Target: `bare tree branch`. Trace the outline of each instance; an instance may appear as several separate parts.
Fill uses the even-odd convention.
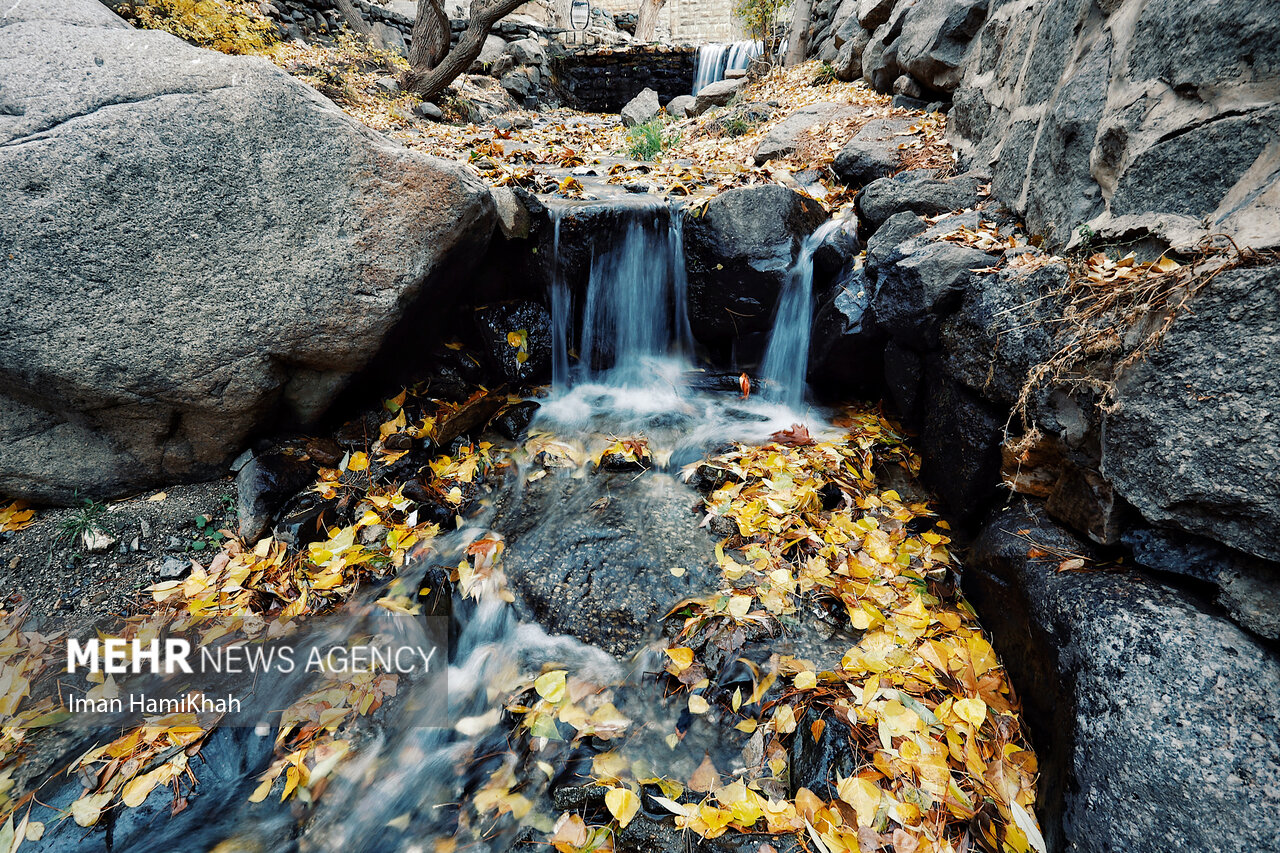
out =
[[[472,0],[468,25],[457,44],[433,67],[412,63],[402,82],[404,88],[417,94],[425,100],[434,100],[460,75],[466,71],[480,54],[489,32],[497,22],[528,0]],[[435,0],[418,0],[419,7],[418,18],[423,16],[422,5]]]

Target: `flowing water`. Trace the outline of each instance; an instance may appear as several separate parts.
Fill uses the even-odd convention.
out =
[[[745,70],[753,58],[760,56],[763,52],[763,42],[747,40],[728,44],[718,43],[700,45],[695,66],[695,77],[691,94],[696,95],[706,86],[725,78],[728,71]]]
[[[709,537],[687,513],[694,494],[675,480],[675,470],[730,440],[757,441],[800,421],[818,435],[826,429],[819,413],[800,411],[817,233],[806,244],[781,301],[765,370],[781,390],[771,395],[727,393],[694,365],[679,213],[662,205],[635,205],[619,231],[599,241],[584,294],[574,293],[556,268],[550,291],[554,330],[554,386],[531,427],[533,435],[549,433],[592,451],[622,436],[647,439],[656,467],[643,475],[595,473],[585,464],[544,475],[521,454],[475,514],[435,540],[430,557],[404,569],[393,583],[401,590],[435,589],[437,606],[449,607],[448,683],[405,680],[312,808],[271,796],[256,805],[247,800],[273,757],[274,730],[263,721],[315,686],[300,678],[259,685],[241,720],[224,722],[203,747],[195,773],[200,782],[185,809],[171,816],[169,800],[157,792],[140,807],[113,811],[109,833],[82,829],[69,820],[50,823],[45,839],[29,849],[162,851],[430,851],[436,840],[458,836],[459,849],[501,851],[513,845],[516,830],[476,824],[467,805],[500,774],[513,774],[533,814],[558,815],[549,798],[552,784],[585,774],[578,755],[552,739],[532,758],[511,748],[515,738],[500,711],[513,686],[551,663],[612,694],[617,708],[634,722],[625,740],[608,744],[632,763],[644,762],[687,779],[708,755],[722,767],[733,766],[739,748],[707,718],[689,719],[682,701],[670,702],[651,674],[663,666],[657,632],[663,614],[637,611],[623,579],[660,567],[659,578],[639,584],[640,599],[651,586],[675,596],[716,590],[719,579]],[[574,611],[604,631],[620,618],[636,620],[627,653],[612,654],[532,624],[528,605],[510,602],[496,576],[464,597],[438,581],[442,571],[459,564],[472,542],[483,537],[507,537],[508,561],[523,571],[510,579],[516,591]],[[333,645],[360,634],[425,643],[423,618],[376,606],[388,588],[363,590],[337,611],[306,624],[292,645]],[[600,553],[597,584],[616,583],[600,600],[542,583],[545,577],[564,570],[567,583],[591,553]],[[47,804],[64,810],[82,791],[77,778],[43,791]],[[68,758],[120,732],[108,725],[68,751]],[[666,569],[683,555],[692,564],[685,578],[672,578]],[[663,739],[681,723],[686,734],[674,747]],[[551,209],[558,260],[561,214]]]
[[[815,252],[835,232],[845,227],[844,220],[834,219],[823,224],[804,240],[795,263],[789,272],[777,305],[772,329],[760,372],[771,398],[789,407],[798,407],[803,401],[812,327],[814,263]]]

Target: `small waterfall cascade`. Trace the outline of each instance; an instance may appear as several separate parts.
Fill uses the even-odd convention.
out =
[[[745,70],[752,59],[763,54],[763,44],[759,41],[746,40],[728,44],[722,43],[700,45],[695,66],[695,78],[691,94],[697,95],[705,86],[725,78],[727,72],[733,70]]]
[[[615,234],[598,237],[585,293],[579,307],[561,271],[560,244],[561,224],[566,208],[550,207],[553,229],[553,275],[550,292],[553,333],[553,387],[564,389],[585,382],[599,382],[620,387],[645,385],[663,360],[687,358],[692,352],[692,339],[687,314],[687,277],[683,263],[682,216],[659,201],[618,211],[625,222]],[[578,364],[571,367],[569,355],[577,342]],[[581,317],[581,330],[575,329],[576,318]]]
[[[789,272],[776,309],[774,320],[760,374],[774,400],[789,407],[799,407],[803,402],[810,344],[813,308],[814,255],[818,248],[835,232],[845,227],[845,220],[833,219],[823,224],[803,241],[795,263]]]

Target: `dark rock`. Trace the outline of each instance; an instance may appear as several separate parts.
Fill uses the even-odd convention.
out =
[[[898,62],[901,68],[929,89],[938,92],[951,92],[960,84],[963,73],[962,65],[968,46],[985,19],[989,0],[933,0],[912,5],[905,16],[901,33],[896,43]],[[902,92],[915,98],[921,96],[913,92]]]
[[[1136,564],[1150,571],[1189,578],[1216,587],[1217,603],[1224,608],[1236,623],[1262,637],[1273,640],[1280,638],[1280,566],[1243,555],[1202,537],[1138,525],[1125,531],[1121,540],[1131,551]]]
[[[926,461],[921,470],[921,480],[934,490],[952,518],[964,523],[977,518],[986,510],[1000,480],[1002,442],[1007,415],[952,380],[935,357],[926,360],[922,399],[921,452]]]
[[[876,321],[887,334],[918,346],[935,346],[941,321],[957,309],[973,275],[972,270],[991,266],[992,258],[979,250],[953,243],[920,241],[897,263],[877,269],[878,288],[873,303]]]
[[[747,82],[746,78],[720,80],[706,86],[694,96],[695,100],[693,115],[700,115],[712,108],[725,105],[734,98]]]
[[[685,216],[684,241],[689,280],[689,309],[691,328],[698,340],[717,345],[748,332],[768,330],[779,291],[804,239],[828,217],[825,210],[814,200],[782,186],[768,185],[729,190],[712,199],[701,216]]]
[[[881,385],[883,339],[868,309],[874,295],[874,288],[863,270],[852,270],[837,281],[833,294],[816,311],[811,342],[809,380],[812,385],[836,397],[854,395],[874,398]]]
[[[850,105],[830,103],[819,103],[800,108],[782,121],[771,127],[762,139],[755,152],[755,163],[760,165],[772,159],[784,157],[794,152],[801,138],[810,127],[856,116],[860,111]]]
[[[1006,268],[997,273],[975,275],[958,311],[943,323],[941,330],[942,346],[949,372],[970,388],[988,399],[1012,406],[1018,398],[1031,370],[1049,359],[1058,350],[1053,338],[1064,307],[1050,297],[1066,286],[1068,274],[1065,264],[1053,264],[1028,273]],[[997,259],[987,256],[990,266]]]
[[[1231,270],[1213,277],[1171,327],[1158,347],[1131,367],[1116,382],[1115,405],[1104,418],[1102,472],[1146,519],[1212,538],[1238,550],[1270,560],[1280,560],[1280,444],[1280,374],[1276,358],[1276,329],[1280,327],[1280,267]]]
[[[856,16],[859,24],[864,30],[873,31],[888,20],[898,0],[859,0]]]
[[[862,70],[862,54],[870,39],[870,33],[858,27],[848,40],[844,42],[839,49],[833,62],[836,78],[845,82],[851,82],[861,78]]]
[[[492,421],[491,426],[500,434],[511,441],[519,441],[524,438],[529,424],[540,407],[536,401],[523,401],[509,406]]]
[[[893,83],[902,72],[897,60],[897,51],[895,43],[901,33],[902,25],[908,11],[913,4],[904,2],[894,5],[886,21],[872,30],[870,38],[862,54],[862,77],[877,91],[886,93],[890,91]]]
[[[158,571],[157,575],[160,581],[175,580],[180,579],[190,572],[192,566],[190,560],[181,560],[171,557],[166,557]]]
[[[978,176],[964,175],[950,179],[935,179],[925,170],[912,170],[896,176],[877,180],[866,186],[857,198],[858,213],[873,227],[877,227],[895,213],[911,211],[921,216],[931,216],[972,207],[977,203],[977,188],[980,182]]]
[[[531,483],[517,504],[500,508],[497,526],[507,537],[504,568],[519,610],[555,633],[566,633],[618,655],[628,655],[650,640],[663,615],[681,599],[716,588],[718,579],[712,539],[690,511],[696,493],[664,474],[651,473],[639,478],[631,472],[617,474],[601,473],[584,480],[552,475]],[[679,566],[689,570],[680,578],[673,576],[669,569]]]
[[[832,164],[832,169],[840,180],[851,186],[859,187],[886,176],[897,170],[900,161],[898,134],[906,131],[912,122],[905,120],[880,119],[867,122],[838,153]]]
[[[271,426],[315,422],[353,374],[364,368],[407,309],[423,298],[448,302],[441,276],[461,273],[492,232],[493,208],[484,184],[465,168],[393,145],[263,59],[230,56],[195,48],[160,30],[134,30],[93,0],[13,6],[0,21],[0,69],[6,103],[22,103],[21,115],[6,115],[0,135],[0,256],[6,258],[0,302],[0,431],[6,451],[0,465],[0,494],[47,501],[110,496],[222,474],[253,433]],[[263,176],[274,164],[287,164],[265,193]]]
[[[526,300],[492,305],[476,309],[475,319],[487,361],[509,382],[520,384],[540,384],[550,380],[552,336],[549,313],[542,303]],[[513,333],[521,339],[513,345],[510,337]]]
[[[867,242],[866,267],[869,275],[875,275],[879,269],[896,263],[904,257],[905,244],[913,237],[927,230],[929,226],[917,215],[909,211],[893,214],[878,227]]]
[[[649,122],[658,116],[662,110],[657,92],[646,87],[621,110],[621,117],[624,127],[632,127]]]
[[[928,111],[929,103],[921,99],[902,94],[894,94],[892,101],[892,106],[896,108],[918,111]]]
[[[909,422],[919,422],[920,393],[924,375],[923,359],[917,352],[891,339],[884,344],[883,354],[886,392],[893,407],[900,416]]]
[[[540,66],[546,63],[546,52],[538,39],[530,37],[514,41],[505,47],[505,53],[511,56],[517,65],[527,65]]]
[[[273,445],[266,450],[255,454],[240,470],[236,479],[237,509],[240,539],[249,543],[256,542],[269,527],[276,512],[294,495],[314,482],[319,466],[306,451],[304,442],[297,441]]]
[[[792,797],[801,788],[806,788],[825,801],[839,800],[838,780],[855,775],[859,764],[858,753],[853,744],[849,725],[828,709],[818,710],[822,707],[814,704],[805,712],[798,725],[791,744],[790,769],[790,789]],[[820,724],[821,734],[815,738],[813,728],[815,723]]]
[[[1148,228],[1179,245],[1192,245],[1206,232],[1230,234],[1240,245],[1269,246],[1280,244],[1280,174],[1271,155],[1277,119],[1274,101],[1242,94],[1280,81],[1280,64],[1273,60],[1280,40],[1280,19],[1255,4],[1230,0],[1218,4],[1185,6],[1169,0],[1144,4],[1055,0],[1045,7],[997,2],[969,48],[965,80],[955,92],[955,111],[949,134],[964,164],[994,165],[993,194],[1056,247],[1077,242],[1084,223],[1094,232]],[[1120,90],[1143,93],[1136,99],[1109,96]],[[1168,217],[1183,218],[1177,230],[1167,228]]]
[[[992,516],[969,552],[964,577],[965,590],[988,629],[1021,699],[1040,767],[1038,814],[1049,849],[1129,849],[1220,850],[1223,838],[1239,849],[1268,849],[1280,831],[1280,818],[1266,793],[1280,787],[1280,663],[1273,652],[1184,593],[1129,572],[1056,572],[1059,557],[1028,558],[1029,548],[1089,555],[1089,547],[1046,519],[1041,511],[1022,501]]]
[[[921,99],[924,93],[919,83],[913,79],[910,75],[904,74],[898,77],[895,81],[892,88],[894,94],[917,100]]]

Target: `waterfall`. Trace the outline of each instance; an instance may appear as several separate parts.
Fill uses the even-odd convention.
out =
[[[563,278],[560,266],[560,243],[561,221],[564,210],[558,207],[548,207],[548,213],[553,225],[552,279],[550,293],[553,338],[552,345],[552,368],[553,384],[557,386],[567,385],[569,381],[569,359],[570,336],[572,328],[572,306],[569,289]]]
[[[735,70],[745,70],[752,59],[763,54],[763,42],[746,40],[735,42],[731,44],[715,43],[700,45],[695,66],[695,78],[691,94],[696,95],[704,87],[725,78],[728,71]]]
[[[844,220],[834,219],[823,224],[803,241],[795,263],[789,272],[779,300],[760,373],[770,391],[770,397],[789,407],[798,407],[803,401],[812,323],[812,295],[815,252],[832,233],[844,227]]]

